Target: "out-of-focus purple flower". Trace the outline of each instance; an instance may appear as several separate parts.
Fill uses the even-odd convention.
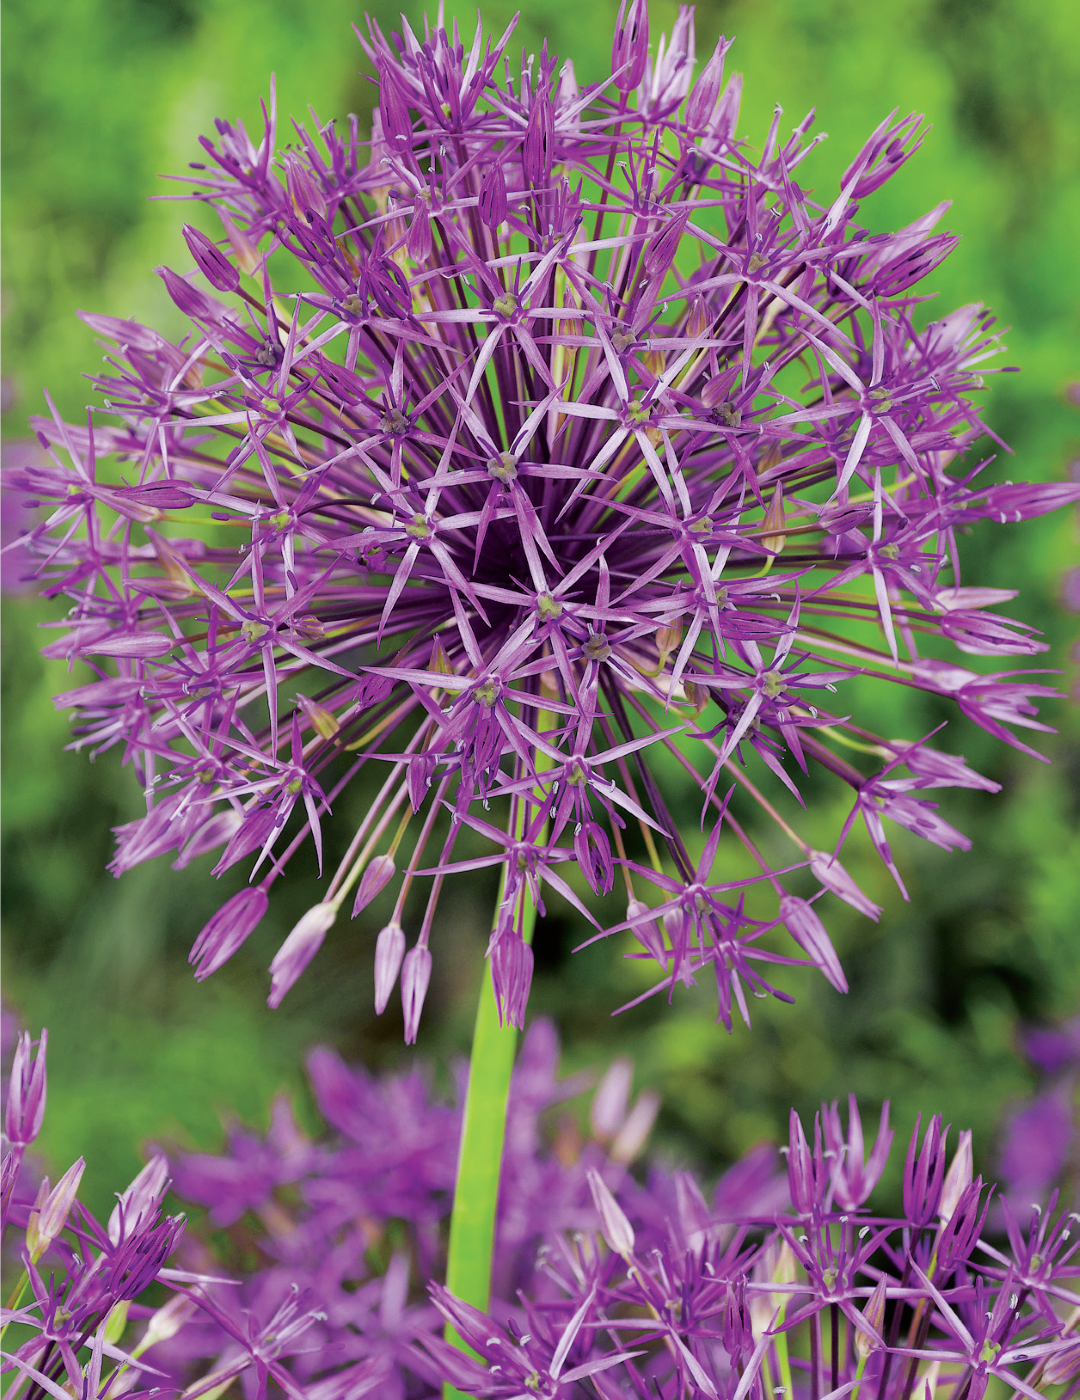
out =
[[[35,587],[33,578],[37,565],[30,548],[30,533],[38,521],[39,513],[32,489],[11,484],[0,490],[0,591],[8,595],[27,592]],[[2,445],[2,458],[5,478],[48,463],[48,458],[38,442],[32,441],[7,441]]]
[[[1066,1082],[1046,1091],[1013,1115],[1007,1124],[1005,1140],[1000,1156],[1000,1168],[1010,1195],[1017,1203],[1045,1200],[1052,1185],[1059,1180],[1065,1167],[1070,1147],[1077,1136],[1075,1086]]]
[[[388,37],[372,22],[360,40],[379,80],[370,139],[330,123],[278,155],[274,103],[257,138],[224,121],[205,139],[192,193],[220,213],[224,241],[185,229],[196,272],[158,270],[195,334],[176,346],[131,321],[85,317],[110,346],[109,371],[96,379],[109,407],[74,426],[52,414],[36,424],[43,457],[8,474],[52,513],[29,533],[48,591],[74,604],[48,654],[84,660],[132,689],[69,694],[83,743],[123,744],[152,796],[147,817],[120,830],[115,872],[173,849],[182,863],[218,843],[217,874],[250,857],[268,889],[305,840],[317,850],[336,795],[375,759],[387,781],[366,810],[326,902],[432,880],[418,954],[406,962],[411,1039],[442,885],[485,864],[501,868],[505,901],[490,956],[501,1013],[520,1024],[532,974],[525,923],[552,889],[581,912],[581,883],[602,896],[623,870],[633,926],[666,975],[656,992],[714,974],[721,1020],[749,1019],[747,991],[788,997],[763,976],[777,955],[758,941],[781,925],[839,990],[846,986],[814,897],[825,890],[872,918],[881,911],[833,856],[819,854],[774,806],[768,789],[797,791],[810,766],[849,788],[893,874],[885,818],[948,849],[967,844],[917,789],[992,785],[913,739],[883,740],[831,696],[851,680],[925,688],[1018,748],[1013,727],[1044,729],[1033,702],[1055,692],[1020,673],[985,675],[920,652],[927,632],[962,656],[1027,656],[1043,649],[1031,629],[987,609],[1007,599],[962,577],[956,534],[981,519],[1020,521],[1080,498],[1080,483],[988,484],[963,456],[985,429],[971,401],[1000,347],[986,311],[966,305],[918,329],[916,282],[952,251],[956,237],[934,232],[945,205],[893,233],[869,233],[858,208],[919,149],[920,117],[886,118],[854,154],[836,192],[810,198],[794,174],[813,150],[809,117],[782,141],[777,120],[758,152],[736,136],[741,80],[723,75],[729,42],[721,37],[695,80],[694,14],[684,7],[651,51],[646,0],[625,0],[615,26],[610,74],[586,89],[548,50],[513,71],[510,33],[466,44],[440,21]],[[731,852],[750,845],[746,811],[777,820],[783,852],[763,874],[780,904],[776,919],[749,919]],[[696,866],[665,791],[660,750],[700,787],[711,829],[709,862]],[[254,901],[199,935],[199,976],[220,965],[242,942]],[[118,487],[102,478],[107,453],[138,464],[138,477]],[[483,835],[487,853],[455,859],[465,829]],[[280,284],[280,259],[292,259],[302,293]],[[650,914],[645,884],[664,894]]]

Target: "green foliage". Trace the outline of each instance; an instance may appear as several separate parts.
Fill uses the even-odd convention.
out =
[[[856,1090],[869,1103],[889,1094],[902,1130],[919,1110],[941,1110],[988,1152],[1002,1107],[1028,1083],[1014,1046],[1016,1022],[1069,1014],[1079,1002],[1077,799],[1080,739],[1075,710],[1061,704],[1049,718],[1066,732],[1041,745],[1056,761],[1049,770],[955,722],[942,741],[1006,784],[1003,795],[947,794],[943,813],[975,839],[972,854],[947,856],[910,838],[897,843],[912,897],[906,906],[856,834],[845,860],[886,911],[876,927],[830,899],[829,918],[853,988],[844,1000],[821,981],[789,977],[798,1005],[757,1004],[754,1035],[717,1029],[709,988],[660,998],[610,1021],[605,1012],[645,989],[626,940],[568,956],[585,933],[552,902],[537,936],[536,1008],[560,1019],[572,1068],[627,1049],[666,1102],[660,1128],[672,1153],[717,1162],[782,1129],[787,1109]],[[88,1200],[100,1209],[137,1163],[137,1144],[164,1135],[212,1146],[221,1113],[263,1122],[271,1092],[298,1086],[300,1048],[321,1037],[372,1061],[399,1055],[400,1016],[370,1014],[371,951],[382,908],[336,932],[279,1014],[265,1010],[265,965],[292,920],[315,899],[314,870],[298,867],[275,897],[271,922],[208,987],[194,988],[184,961],[188,944],[223,890],[209,888],[206,860],[177,875],[163,861],[114,881],[103,873],[111,826],[136,814],[141,798],[119,747],[96,760],[62,750],[69,730],[49,697],[80,680],[36,656],[38,623],[61,615],[62,603],[7,602],[4,673],[6,994],[30,1026],[51,1025],[51,1105],[44,1148],[60,1170],[80,1150],[88,1156]],[[1079,375],[1075,230],[1080,224],[1080,54],[1070,0],[916,0],[905,6],[855,4],[855,0],[717,0],[698,9],[699,58],[721,29],[738,37],[728,63],[745,74],[743,134],[760,143],[778,101],[784,131],[816,103],[819,126],[832,133],[802,176],[827,199],[866,134],[893,108],[924,110],[933,124],[920,155],[864,209],[873,229],[898,226],[951,198],[943,224],[965,235],[959,251],[931,278],[927,318],[967,301],[986,301],[1010,330],[1008,359],[1025,371],[994,386],[988,419],[1016,453],[989,468],[1001,477],[1060,478],[1080,433],[1063,391]],[[10,0],[5,29],[5,438],[24,437],[46,383],[63,414],[81,414],[99,349],[73,312],[79,306],[179,329],[153,265],[188,265],[178,228],[201,211],[146,197],[181,190],[156,181],[155,172],[182,172],[217,114],[258,122],[257,101],[276,69],[280,141],[310,100],[321,118],[369,111],[373,96],[348,26],[357,16],[352,3],[219,0]],[[1072,623],[1054,611],[1061,571],[1075,558],[1076,522],[1064,515],[970,538],[968,578],[1023,591],[1013,611],[1045,629],[1050,667],[1065,667]],[[420,1049],[466,1050],[493,889],[478,881],[473,903],[446,906],[435,950],[435,1018],[425,1020]],[[598,78],[605,65],[615,3],[550,1],[531,6],[517,31],[527,52],[548,46],[574,58],[580,80]],[[922,699],[888,717],[898,733],[925,733],[946,716]],[[512,7],[502,0],[485,11],[494,28],[509,22]],[[820,814],[822,844],[843,812],[827,806]],[[658,4],[653,25],[670,25],[676,7]],[[391,5],[375,9],[384,29],[397,23]],[[686,792],[688,827],[696,822],[695,793]],[[452,5],[469,34],[474,12]]]

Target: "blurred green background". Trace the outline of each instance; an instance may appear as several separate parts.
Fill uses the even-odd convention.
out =
[[[945,793],[942,814],[974,838],[974,852],[949,856],[912,838],[896,842],[913,900],[905,904],[857,834],[844,859],[886,912],[876,927],[833,900],[827,916],[852,985],[843,999],[818,978],[787,978],[796,1006],[755,1003],[756,1028],[724,1034],[708,987],[610,1018],[642,985],[614,939],[570,958],[583,930],[557,906],[539,931],[532,1011],[557,1017],[569,1069],[632,1053],[639,1077],[665,1097],[657,1136],[668,1155],[712,1169],[763,1137],[783,1135],[787,1111],[855,1090],[871,1110],[888,1094],[903,1133],[919,1108],[975,1130],[980,1166],[991,1163],[999,1117],[1033,1082],[1017,1047],[1017,1026],[1070,1015],[1080,1004],[1080,725],[1075,704],[1057,702],[1043,715],[1060,733],[1039,738],[1052,768],[997,745],[958,718],[943,742],[1006,786],[1002,795]],[[298,865],[277,888],[270,917],[233,962],[202,988],[193,984],[185,958],[194,934],[231,887],[213,886],[206,859],[177,875],[163,859],[115,881],[103,873],[114,826],[142,809],[135,779],[114,750],[95,762],[64,750],[68,726],[50,696],[80,681],[38,657],[39,625],[64,609],[26,596],[4,601],[4,997],[29,1027],[50,1026],[50,1109],[42,1144],[56,1171],[85,1153],[87,1202],[101,1209],[132,1175],[148,1138],[216,1147],[228,1112],[263,1125],[271,1092],[284,1085],[303,1103],[302,1048],[321,1039],[375,1065],[403,1060],[400,1012],[371,1013],[371,953],[383,906],[336,931],[278,1014],[265,1009],[268,960],[295,918],[318,897],[313,868]],[[1009,360],[1024,371],[994,383],[986,416],[1016,452],[999,476],[1060,480],[1080,455],[1080,420],[1066,393],[1079,376],[1077,251],[1080,222],[1080,30],[1073,0],[911,0],[904,5],[835,0],[711,0],[696,12],[700,61],[722,31],[737,38],[728,63],[746,75],[741,135],[759,143],[778,101],[793,126],[812,105],[830,138],[801,176],[825,198],[867,133],[892,109],[925,111],[933,125],[920,155],[863,210],[876,229],[898,226],[951,198],[947,227],[964,235],[960,249],[932,279],[935,315],[962,302],[985,301],[1008,328]],[[25,438],[46,384],[65,415],[83,415],[100,350],[73,312],[82,307],[180,330],[153,266],[189,264],[179,232],[187,209],[147,196],[177,192],[155,177],[183,171],[217,114],[258,126],[257,104],[275,71],[281,117],[368,115],[373,98],[350,27],[363,13],[338,0],[8,0],[4,36],[4,442]],[[967,542],[967,581],[1023,589],[1010,611],[1044,629],[1050,666],[1068,671],[1077,620],[1058,608],[1063,570],[1076,562],[1077,520],[1068,511],[1020,527],[978,529]],[[444,903],[420,1051],[447,1058],[466,1052],[492,891],[476,883]],[[545,39],[589,81],[608,61],[614,0],[540,0],[519,23],[518,39],[530,53]],[[898,733],[921,734],[947,714],[918,699],[888,716]],[[845,813],[823,790],[809,836],[828,847]],[[674,5],[654,4],[653,36],[672,23]],[[484,14],[498,32],[512,12],[501,0]],[[361,795],[338,805],[337,842]],[[391,29],[397,11],[378,5],[375,18]],[[692,791],[684,792],[688,826],[697,826]]]

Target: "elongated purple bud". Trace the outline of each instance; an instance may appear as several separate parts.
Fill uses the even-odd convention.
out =
[[[377,896],[395,874],[396,868],[394,860],[388,855],[384,854],[376,857],[369,862],[361,877],[351,914],[352,919]]]
[[[125,633],[114,633],[89,642],[78,648],[80,653],[131,659],[153,658],[164,655],[174,648],[176,641],[162,633],[154,631],[132,631]]]
[[[11,1146],[27,1146],[36,1139],[40,1131],[45,1111],[47,1078],[46,1059],[48,1032],[44,1028],[37,1043],[38,1049],[36,1058],[32,1060],[31,1055],[34,1044],[28,1031],[20,1034],[13,1059],[5,1121],[5,1132]]]
[[[506,220],[508,210],[506,186],[501,163],[497,162],[491,166],[482,179],[478,204],[480,217],[483,223],[493,231]]]
[[[581,870],[593,891],[596,895],[605,895],[611,891],[614,881],[614,867],[608,838],[603,829],[594,821],[586,821],[579,824],[574,839],[574,848]]]
[[[289,152],[284,159],[287,191],[296,213],[304,216],[317,215],[320,219],[324,217],[327,211],[326,199],[316,180],[298,155]]]
[[[85,1166],[84,1160],[80,1157],[65,1173],[58,1183],[40,1202],[30,1216],[26,1234],[27,1247],[32,1261],[36,1263],[64,1227],[75,1199]],[[48,1186],[47,1179],[42,1183],[43,1188]]]
[[[684,212],[670,220],[662,230],[654,236],[646,248],[643,257],[643,269],[645,276],[650,282],[663,279],[673,262],[689,218],[689,212]]]
[[[256,886],[242,889],[228,900],[211,918],[197,937],[189,955],[189,963],[195,964],[195,979],[201,981],[208,977],[232,957],[265,915],[268,905],[268,895],[264,888]]]
[[[376,1013],[382,1015],[396,985],[405,952],[405,935],[400,925],[394,921],[380,931],[376,944],[374,977],[375,987],[374,1001]]]
[[[183,232],[186,244],[199,269],[215,289],[227,293],[236,292],[239,287],[239,272],[211,239],[200,230],[190,225],[184,225]]]
[[[546,186],[550,179],[552,163],[552,152],[554,137],[554,116],[550,99],[546,92],[540,92],[534,101],[530,113],[522,150],[522,167],[525,178],[532,187]]]
[[[634,1251],[635,1235],[629,1220],[598,1172],[591,1168],[586,1174],[594,1204],[599,1215],[602,1234],[610,1249],[628,1259]]]
[[[394,154],[411,149],[413,144],[413,130],[407,99],[389,70],[385,67],[380,74],[380,110],[383,130],[387,144]]]
[[[780,902],[780,916],[795,942],[804,950],[834,988],[846,994],[848,988],[846,978],[828,933],[812,905],[804,899],[794,896],[784,895]]]
[[[422,201],[417,200],[409,227],[406,240],[406,250],[410,258],[417,262],[423,262],[430,256],[433,245],[431,230],[431,222],[427,209]]]
[[[195,319],[216,324],[222,320],[224,307],[205,295],[187,281],[168,268],[163,266],[155,269],[165,283],[167,291],[177,308],[185,315]]]
[[[703,130],[713,114],[722,86],[725,54],[731,42],[721,36],[712,55],[701,72],[687,100],[684,117],[687,129],[692,132]]]
[[[322,945],[326,933],[336,920],[337,908],[336,904],[323,902],[312,907],[300,919],[279,949],[270,966],[272,985],[267,1005],[272,1009],[276,1009]]]
[[[419,1021],[431,976],[432,957],[428,947],[417,944],[405,957],[402,970],[401,989],[404,1018],[404,1036],[406,1045],[416,1043]]]
[[[625,0],[623,0],[618,14],[612,52],[612,66],[615,84],[621,93],[625,94],[639,87],[644,75],[648,59],[648,10],[646,0],[631,0],[628,13]]]
[[[491,951],[491,969],[500,1023],[523,1028],[525,1009],[533,975],[534,959],[531,948],[515,931],[509,931],[498,939]]]
[[[918,1151],[918,1139],[921,1123],[921,1113],[917,1117],[906,1160],[903,1187],[904,1214],[910,1225],[925,1226],[937,1213],[942,1190],[945,1167],[945,1141],[948,1129],[942,1135],[940,1115],[934,1115],[927,1129],[921,1151]]]

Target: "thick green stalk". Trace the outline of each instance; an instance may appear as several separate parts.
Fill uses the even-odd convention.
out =
[[[455,1296],[485,1312],[489,1303],[497,1201],[503,1152],[508,1094],[517,1043],[517,1030],[510,1024],[500,1024],[489,962],[485,967],[475,1025],[454,1204],[450,1228],[446,1286]],[[526,943],[531,943],[536,917],[535,906],[523,884],[523,932]],[[453,1328],[447,1326],[446,1338],[463,1350],[471,1351]],[[444,1400],[457,1400],[461,1393],[448,1384],[444,1386]]]

